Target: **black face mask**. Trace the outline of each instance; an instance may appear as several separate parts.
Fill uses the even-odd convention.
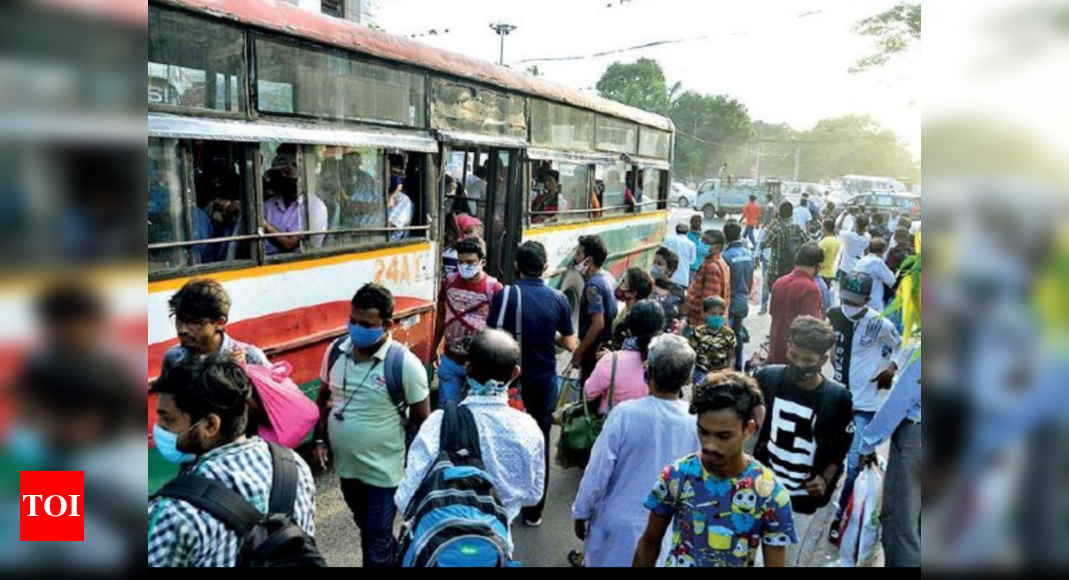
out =
[[[800,367],[792,364],[788,366],[787,372],[789,380],[796,384],[804,383],[821,374],[822,366],[808,367]]]
[[[278,180],[278,182],[272,184],[272,189],[279,195],[286,199],[295,199],[298,194],[298,186],[297,179],[286,178],[282,178]]]

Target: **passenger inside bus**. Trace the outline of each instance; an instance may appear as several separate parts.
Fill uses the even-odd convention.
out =
[[[560,209],[560,194],[559,187],[560,173],[555,170],[541,171],[541,181],[537,182],[534,190],[537,194],[532,203],[532,222],[538,224],[554,222],[557,218],[557,213]]]
[[[303,193],[300,181],[301,173],[298,164],[298,149],[296,145],[285,144],[278,147],[269,171],[264,176],[265,213],[263,227],[267,234],[292,233],[307,231],[327,231],[329,227],[328,211],[325,203],[314,193]],[[299,252],[301,248],[301,235],[270,237],[265,246],[267,255]],[[322,247],[325,236],[313,236],[307,241],[314,248]],[[305,184],[306,191],[315,189]]]

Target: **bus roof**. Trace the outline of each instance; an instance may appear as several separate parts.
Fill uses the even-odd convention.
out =
[[[444,73],[563,103],[631,121],[646,126],[667,131],[675,131],[670,119],[602,98],[590,96],[576,90],[487,62],[443,50],[367,28],[345,20],[307,11],[285,2],[258,0],[156,0],[161,4],[184,8],[237,22],[307,39],[391,61],[407,63],[430,70]]]

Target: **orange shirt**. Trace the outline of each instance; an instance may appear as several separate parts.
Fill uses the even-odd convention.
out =
[[[747,226],[752,227],[756,227],[762,215],[762,211],[759,205],[753,202],[751,202],[744,208],[743,215]]]

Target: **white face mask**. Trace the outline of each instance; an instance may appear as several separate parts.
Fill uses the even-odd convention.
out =
[[[851,306],[844,304],[841,306],[843,313],[849,318],[854,319],[858,319],[869,309],[865,306],[858,307],[856,306]]]
[[[582,261],[574,266],[575,271],[581,275],[585,275],[588,269],[589,259]]]
[[[481,266],[477,265],[472,266],[466,265],[461,265],[458,267],[458,271],[461,277],[466,280],[471,280],[479,276],[482,270]]]

